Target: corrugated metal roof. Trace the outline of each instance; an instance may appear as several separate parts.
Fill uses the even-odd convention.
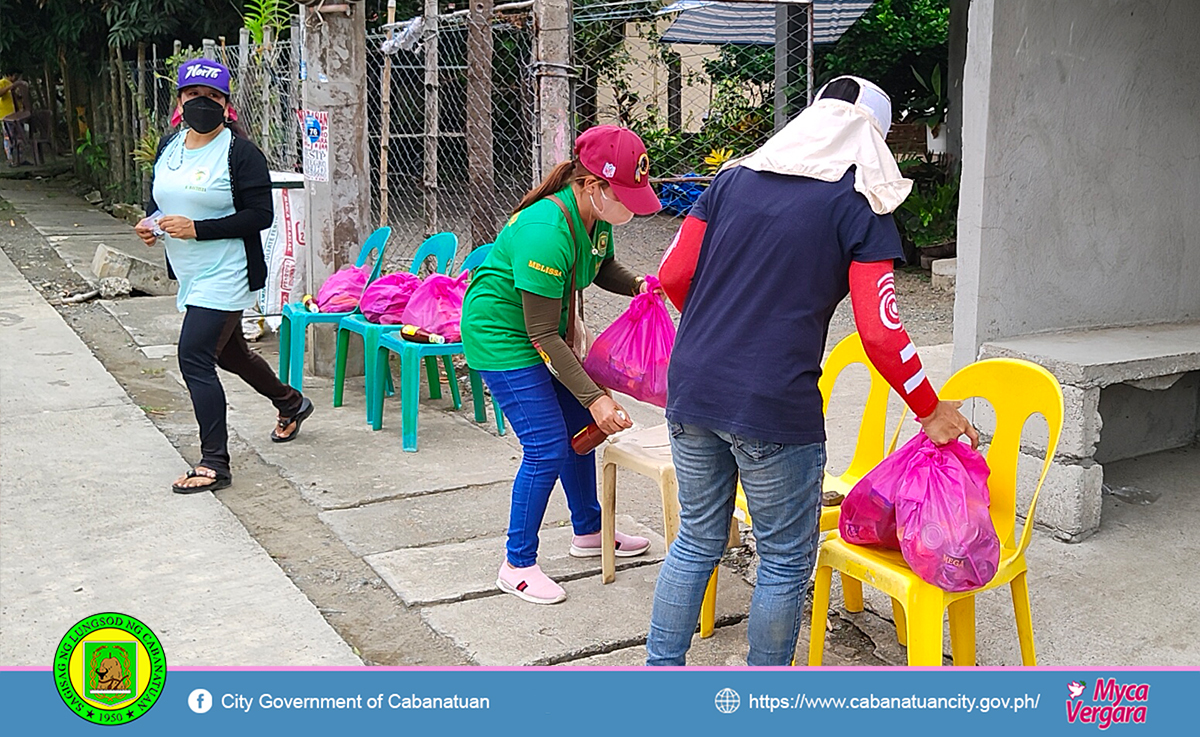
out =
[[[664,42],[687,44],[714,44],[774,45],[775,39],[776,3],[715,2],[711,0],[682,0],[662,9],[658,14],[679,13],[662,38]],[[835,43],[874,2],[874,0],[813,0],[814,12],[814,44]]]

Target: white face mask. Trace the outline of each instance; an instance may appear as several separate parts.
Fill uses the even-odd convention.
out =
[[[616,200],[609,200],[601,189],[601,200],[606,203],[611,202],[612,206],[607,206],[603,209],[599,208],[596,203],[592,194],[589,194],[589,199],[592,205],[594,214],[600,219],[614,226],[618,226],[626,224],[633,219],[634,214],[622,205]],[[606,215],[605,210],[610,210],[612,214]]]

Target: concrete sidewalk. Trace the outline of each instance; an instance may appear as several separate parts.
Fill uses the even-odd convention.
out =
[[[0,664],[48,666],[57,643],[75,621],[96,612],[118,611],[140,618],[161,637],[170,665],[353,665],[361,662],[227,509],[209,493],[183,497],[168,492],[170,482],[188,468],[181,457],[68,326],[19,273],[7,256],[0,252],[0,462],[3,488],[0,504]]]
[[[382,432],[372,432],[365,421],[362,379],[348,381],[344,407],[333,409],[329,379],[306,376],[305,389],[318,408],[299,441],[282,447],[267,440],[274,418],[270,405],[235,378],[225,375],[235,455],[253,455],[275,469],[345,547],[372,568],[404,607],[420,613],[423,623],[478,664],[636,665],[642,663],[654,581],[663,552],[658,491],[648,480],[624,472],[618,479],[620,527],[649,535],[655,542],[648,558],[623,559],[614,585],[600,585],[597,562],[566,557],[570,519],[560,491],[552,498],[542,533],[542,564],[563,582],[571,598],[557,607],[533,607],[494,589],[495,568],[502,558],[511,484],[521,453],[514,436],[498,437],[494,425],[473,423],[468,388],[461,411],[421,393],[419,454],[401,451],[398,396],[387,400]],[[1200,624],[1188,615],[1200,604],[1200,582],[1186,565],[1200,553],[1199,451],[1187,449],[1105,466],[1106,480],[1143,492],[1106,496],[1102,530],[1086,542],[1067,546],[1036,530],[1029,553],[1030,589],[1041,665],[1194,665],[1200,662]],[[5,334],[3,405],[5,439],[3,519],[4,644],[10,641],[12,536],[41,534],[12,514],[9,426],[9,381],[27,381],[18,391],[36,405],[51,396],[63,403],[60,423],[74,423],[80,411],[112,410],[88,398],[95,390],[78,378],[46,395],[60,348],[36,348],[21,335],[24,362],[8,356],[8,327]],[[889,601],[867,588],[868,613],[851,615],[841,610],[841,594],[834,588],[834,630],[827,639],[826,665],[904,664],[905,652],[895,642]],[[688,662],[699,665],[743,665],[746,653],[745,620],[751,588],[743,576],[748,553],[741,550],[722,566],[716,636],[696,643]],[[146,357],[156,356],[164,375],[178,372],[167,349],[177,335],[179,316],[170,297],[140,297],[103,304]],[[20,431],[26,467],[72,479],[83,479],[118,455],[68,446],[63,439],[94,431],[90,423],[55,434],[55,427]],[[201,510],[223,521],[244,544],[256,547],[218,501],[208,497],[179,500],[162,489],[184,465],[161,436],[156,440],[171,460],[159,462],[164,474],[146,482],[95,475],[115,495],[134,486],[168,516]],[[836,386],[827,423],[829,465],[836,473],[850,459],[867,381],[866,368],[852,366]],[[977,623],[979,664],[1018,665],[1020,660],[1010,599],[1004,590],[979,596]],[[317,662],[290,645],[265,645],[239,639],[209,662],[227,663],[236,654],[256,663]],[[105,581],[104,568],[85,559],[111,527],[99,526],[75,531],[75,547],[53,559],[66,570],[96,566],[81,582]],[[74,205],[57,217],[41,194],[26,191],[23,201],[37,208],[27,218],[50,236],[73,223]],[[80,257],[101,240],[116,237],[101,220],[90,220],[97,233],[54,243],[62,256],[85,270],[90,264]],[[950,345],[919,348],[931,381],[939,387],[950,374]],[[662,410],[630,402],[628,407],[639,426],[662,422]],[[35,611],[41,594],[39,584],[16,593],[22,611]],[[157,431],[134,406],[121,420],[153,435]],[[125,396],[89,355],[90,383],[103,382]],[[310,604],[292,589],[292,602],[319,621]],[[273,340],[256,347],[270,363],[277,359]],[[807,659],[807,615],[798,650],[800,663]],[[890,422],[899,422],[902,406],[893,394]],[[7,370],[10,364],[39,367],[25,376]],[[104,435],[87,435],[80,443],[101,447]],[[214,589],[226,580],[215,576],[199,584]],[[62,468],[44,463],[58,454]],[[58,318],[43,302],[41,315]],[[49,449],[71,447],[70,457]],[[20,552],[24,566],[37,558]],[[830,346],[842,335],[831,331]]]

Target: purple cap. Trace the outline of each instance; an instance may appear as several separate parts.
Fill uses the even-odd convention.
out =
[[[230,83],[231,77],[230,70],[218,62],[206,59],[195,59],[184,63],[178,68],[177,89],[181,90],[187,87],[200,85],[215,89],[229,96],[231,91]]]

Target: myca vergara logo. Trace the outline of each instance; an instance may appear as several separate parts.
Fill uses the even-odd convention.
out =
[[[135,618],[119,613],[101,613],[79,620],[61,640],[55,652],[53,672],[57,689],[65,704],[80,717],[95,724],[114,725],[131,722],[146,713],[157,702],[165,684],[166,664],[161,642],[148,627]]]
[[[1084,698],[1087,685],[1085,681],[1074,681],[1067,686],[1070,696],[1066,702],[1068,723],[1094,724],[1101,730],[1107,730],[1112,724],[1145,724],[1147,719],[1149,684],[1118,684],[1115,679],[1096,679],[1090,705],[1085,702]]]

